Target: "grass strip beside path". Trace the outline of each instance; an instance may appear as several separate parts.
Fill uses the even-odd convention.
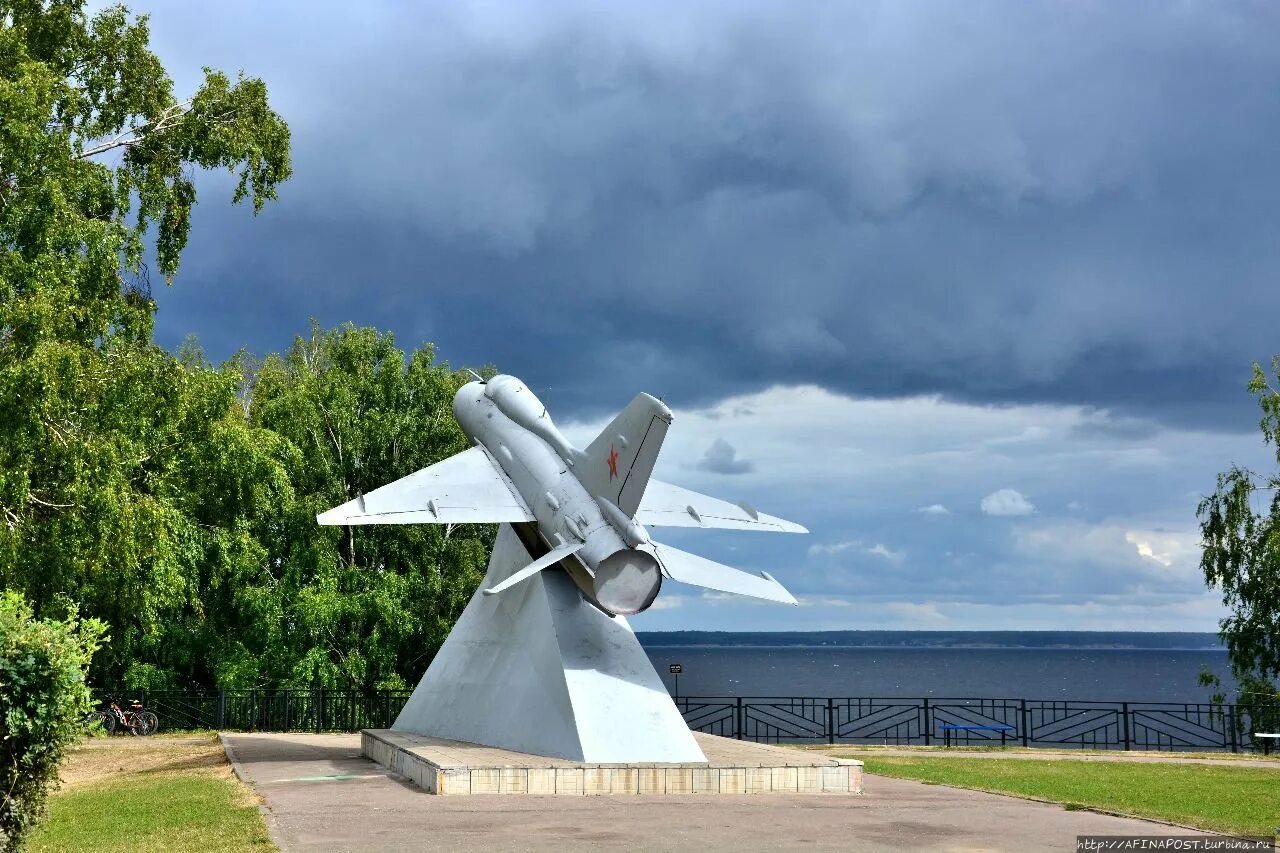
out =
[[[863,760],[868,773],[1059,802],[1068,807],[1090,807],[1232,834],[1273,836],[1280,823],[1280,770],[1253,767],[1062,760],[990,759],[975,760],[958,757],[873,756],[863,753],[849,756]]]
[[[51,798],[49,820],[33,835],[30,852],[81,851],[88,853],[138,853],[142,851],[191,851],[195,853],[266,853],[274,850],[259,812],[257,796],[234,778],[215,735],[174,738],[102,738],[90,740],[74,751],[61,772],[65,786]]]

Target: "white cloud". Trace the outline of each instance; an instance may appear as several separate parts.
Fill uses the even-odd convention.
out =
[[[721,438],[717,437],[708,448],[698,466],[702,470],[714,473],[730,475],[750,473],[753,469],[753,464],[748,460],[738,457],[736,448]]]
[[[1179,568],[1184,570],[1196,566],[1200,555],[1199,534],[1192,532],[1175,532],[1163,530],[1127,530],[1124,538],[1133,546],[1140,557],[1153,561],[1167,568]]]
[[[861,547],[861,542],[857,541],[844,541],[835,543],[819,543],[809,546],[807,553],[810,557],[829,556],[842,553],[854,548]]]
[[[804,595],[796,597],[800,607],[849,607],[854,603],[848,598],[839,596],[827,595]]]
[[[1035,512],[1035,507],[1023,494],[1016,490],[1008,488],[1004,488],[990,494],[983,498],[980,505],[984,514],[995,516],[1020,516],[1029,515]]]
[[[1182,594],[1202,592],[1203,584],[1198,567],[1199,553],[1199,534],[1193,530],[1146,529],[1110,522],[1090,525],[1072,520],[1016,528],[1011,534],[1015,553],[1031,562],[1031,572],[1067,571],[1066,577],[1094,592],[1101,592],[1105,586],[1121,591],[1157,590]]]
[[[905,552],[900,550],[894,550],[882,543],[878,542],[866,547],[860,539],[833,543],[819,543],[812,545],[808,548],[807,553],[810,557],[829,557],[841,554],[851,553],[874,556],[894,563],[901,562],[905,557]]]
[[[1127,538],[1127,531],[1121,526],[1106,524],[1090,525],[1075,521],[1015,527],[1011,533],[1014,554],[1036,565],[1051,564],[1077,568],[1096,567],[1110,572],[1141,567],[1137,552]]]
[[[877,543],[866,550],[866,553],[881,557],[891,562],[901,562],[905,556],[905,552],[901,551],[894,551],[890,549],[882,543]]]
[[[950,512],[945,505],[935,503],[930,505],[919,507],[915,512],[928,515],[949,515]]]

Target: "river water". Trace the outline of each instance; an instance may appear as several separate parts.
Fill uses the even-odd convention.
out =
[[[928,697],[1021,698],[1156,702],[1208,702],[1212,690],[1199,686],[1196,677],[1204,664],[1229,683],[1226,653],[1220,650],[1045,649],[702,646],[660,646],[646,650],[670,690],[677,686],[668,665],[679,662],[683,669],[678,685],[679,694],[688,696]]]

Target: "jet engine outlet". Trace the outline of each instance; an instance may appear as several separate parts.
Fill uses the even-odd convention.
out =
[[[602,560],[595,569],[594,588],[596,601],[603,607],[614,614],[631,615],[642,612],[652,605],[661,588],[662,576],[658,562],[652,554],[636,549],[625,549],[616,552]]]

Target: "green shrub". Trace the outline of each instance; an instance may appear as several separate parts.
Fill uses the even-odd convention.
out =
[[[63,619],[36,619],[24,597],[14,590],[0,591],[0,851],[18,851],[34,825],[43,815],[48,793],[57,783],[57,768],[67,748],[79,737],[82,717],[92,705],[85,677],[92,657],[104,638],[105,625],[97,619],[80,619],[70,604]]]

